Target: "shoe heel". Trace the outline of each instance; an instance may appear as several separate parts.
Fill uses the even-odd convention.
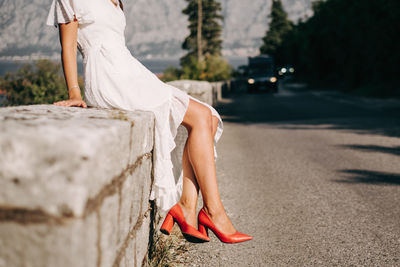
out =
[[[172,229],[174,222],[173,216],[168,213],[160,229],[160,230],[163,234],[170,235],[170,233]]]
[[[205,225],[199,223],[198,226],[199,224],[199,232],[208,237],[208,228],[204,226]]]

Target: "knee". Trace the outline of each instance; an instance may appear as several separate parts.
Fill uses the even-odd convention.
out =
[[[212,132],[213,130],[213,124],[212,113],[209,107],[206,106],[196,102],[194,100],[190,100],[190,102],[188,110],[186,114],[182,123],[186,128],[189,132],[193,130],[191,129],[197,128],[201,130],[207,130]]]
[[[188,132],[192,131],[194,129],[205,130],[211,130],[211,132],[213,127],[212,124],[212,114],[209,108],[205,106],[197,106],[192,112],[190,118],[184,126],[187,128]]]
[[[196,122],[197,126],[203,127],[206,129],[210,129],[212,132],[213,126],[212,113],[210,109],[208,107],[204,106],[198,110],[198,112]]]

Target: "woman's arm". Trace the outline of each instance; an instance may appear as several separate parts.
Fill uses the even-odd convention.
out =
[[[78,22],[75,17],[74,21],[67,23],[63,23],[59,24],[59,34],[62,50],[61,54],[63,69],[64,74],[68,90],[69,99],[67,100],[55,102],[54,105],[65,106],[80,106],[85,108],[87,107],[86,103],[82,99],[80,89],[78,84],[77,61],[76,59],[77,55],[77,38]]]

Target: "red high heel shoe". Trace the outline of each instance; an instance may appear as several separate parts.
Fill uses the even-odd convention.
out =
[[[170,235],[174,222],[178,223],[178,224],[183,235],[189,242],[198,243],[211,241],[208,236],[201,233],[194,227],[188,224],[185,219],[181,208],[179,204],[175,204],[169,211],[160,229],[161,232],[167,235]]]
[[[249,235],[244,234],[237,231],[235,233],[228,235],[221,232],[216,228],[214,224],[209,217],[204,211],[202,207],[198,215],[198,219],[199,231],[203,234],[207,236],[208,236],[208,229],[210,229],[219,239],[221,241],[225,243],[237,243],[242,242],[253,239],[253,237]]]

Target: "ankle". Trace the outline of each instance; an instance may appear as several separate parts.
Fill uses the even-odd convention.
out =
[[[179,202],[178,202],[181,207],[182,208],[186,211],[190,213],[196,213],[196,209],[197,203],[192,201],[189,201],[181,199]]]
[[[206,213],[207,214],[211,217],[215,217],[220,215],[225,214],[225,210],[224,210],[223,206],[219,206],[211,207],[205,205],[203,208]]]

